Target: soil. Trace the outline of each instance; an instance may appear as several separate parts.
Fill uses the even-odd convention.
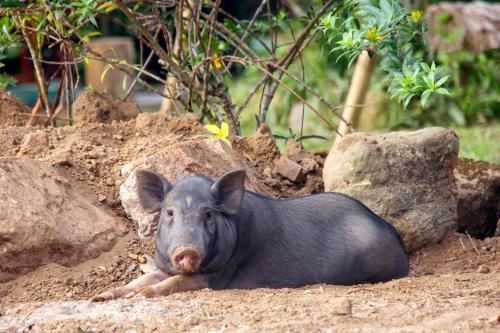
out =
[[[441,243],[430,246],[411,255],[411,275],[406,278],[381,284],[350,286],[315,285],[297,289],[273,289],[213,291],[203,290],[150,299],[117,300],[100,304],[89,304],[87,299],[101,291],[122,285],[141,275],[141,264],[149,260],[153,250],[152,238],[141,243],[136,237],[133,224],[127,219],[118,199],[118,189],[121,182],[120,169],[129,161],[152,154],[159,149],[179,141],[206,134],[204,128],[191,116],[170,119],[166,122],[156,122],[151,132],[146,131],[144,125],[160,116],[141,114],[137,121],[112,121],[108,123],[83,123],[73,127],[51,128],[8,127],[0,130],[0,156],[22,155],[38,159],[51,166],[71,182],[72,186],[128,226],[130,232],[119,240],[111,251],[72,267],[66,267],[56,264],[45,265],[14,280],[0,284],[0,332],[170,332],[174,331],[315,332],[370,332],[374,331],[427,332],[435,331],[496,332],[500,329],[500,263],[498,259],[500,238],[472,239],[463,234],[451,233]],[[267,129],[262,127],[253,138],[231,138],[234,148],[244,156],[249,166],[255,169],[269,193],[276,197],[298,196],[322,191],[321,170],[325,158],[305,152],[292,142],[286,154],[288,158],[302,165],[307,174],[300,183],[294,183],[279,176],[274,167],[279,155]]]
[[[88,303],[87,299],[98,292],[123,284],[139,275],[134,254],[143,255],[151,252],[151,247],[139,243],[130,232],[114,249],[98,258],[70,268],[53,264],[42,267],[13,281],[0,285],[0,331],[13,332],[158,332],[189,331],[212,332],[218,331],[267,332],[362,332],[385,331],[408,332],[497,332],[500,328],[500,262],[498,258],[500,238],[488,238],[482,241],[470,239],[464,234],[452,233],[439,244],[425,248],[411,256],[411,273],[409,277],[380,284],[349,286],[314,285],[298,289],[273,289],[213,291],[203,290],[150,299],[117,300],[99,304]],[[340,300],[352,304],[352,313],[344,308]]]
[[[30,109],[19,101],[13,96],[6,91],[0,88],[0,128],[11,126],[20,126],[24,125],[28,121],[30,114]]]

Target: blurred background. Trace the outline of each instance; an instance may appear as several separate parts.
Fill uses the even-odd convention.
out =
[[[439,95],[429,101],[424,109],[418,101],[411,102],[406,111],[397,101],[389,99],[379,66],[375,66],[362,112],[355,122],[356,131],[386,131],[421,128],[428,126],[442,126],[452,128],[461,139],[460,156],[500,164],[500,13],[489,9],[500,6],[493,1],[481,3],[428,1],[406,1],[402,3],[408,10],[423,9],[429,25],[428,42],[423,41],[418,50],[423,58],[444,66],[450,77],[447,84],[450,95]],[[328,151],[335,136],[316,115],[285,89],[280,87],[271,105],[267,120],[282,149],[287,139],[296,139],[301,132],[305,148],[318,152]],[[343,105],[351,82],[354,65],[348,70],[347,61],[342,58],[337,61],[339,54],[326,48],[322,38],[318,38],[305,49],[301,59],[290,68],[291,72],[302,78],[332,105]],[[35,105],[38,95],[34,74],[28,51],[24,48],[8,48],[4,62],[6,66],[0,69],[0,87],[7,90],[30,106]],[[140,48],[138,39],[129,33],[125,27],[115,24],[110,17],[101,17],[99,23],[102,36],[94,40],[97,44],[100,38],[120,37],[126,47],[125,55],[137,63],[142,55],[149,53],[147,48]],[[235,66],[231,72],[229,87],[235,104],[239,104],[262,77],[261,73],[251,67]],[[279,32],[284,38],[301,30],[304,24],[299,20],[308,1],[287,1],[284,6],[289,12],[286,27]],[[250,19],[260,1],[237,1],[223,0],[221,8],[240,19]],[[143,112],[158,112],[162,97],[146,91],[138,85],[132,98],[137,102]],[[101,77],[102,67],[96,74],[89,74],[89,68],[82,64],[77,94],[97,84]],[[241,117],[242,135],[250,135],[254,133],[256,127],[255,112],[244,112]],[[43,64],[47,77],[53,76],[57,79],[56,66],[48,63],[59,59],[59,55],[47,47],[42,57],[50,62]],[[257,94],[249,103],[249,110],[258,109],[261,97]],[[162,72],[157,59],[153,59],[147,69],[153,72]],[[318,99],[304,92],[305,100],[313,106],[320,106]],[[298,91],[302,90],[295,81],[285,78],[285,83]],[[57,89],[57,80],[53,80],[49,88],[49,94],[54,95]],[[468,4],[473,11],[461,9],[457,5]],[[259,53],[259,43],[249,45]],[[325,111],[325,117],[333,117]]]

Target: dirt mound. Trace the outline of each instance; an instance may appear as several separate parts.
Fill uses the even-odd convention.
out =
[[[79,96],[73,105],[74,120],[79,124],[90,123],[110,123],[113,121],[125,121],[136,118],[141,111],[135,103],[131,102],[113,101],[108,99],[104,96],[94,91],[88,91]]]
[[[92,204],[73,189],[64,178],[59,176],[54,170],[40,162],[27,158],[5,157],[0,159],[0,253],[0,281],[15,277],[46,263],[55,262],[65,265],[73,265],[89,258],[97,257],[101,252],[110,250],[116,240],[116,235],[123,235],[126,229],[124,225],[122,226],[115,219]]]
[[[0,129],[10,126],[24,126],[29,118],[30,109],[19,101],[13,96],[4,90],[0,89]]]

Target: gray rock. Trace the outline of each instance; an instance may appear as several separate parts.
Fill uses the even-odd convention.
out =
[[[386,134],[356,133],[347,135],[337,142],[327,157],[323,171],[323,175],[326,191],[334,191],[347,194],[358,199],[375,212],[394,225],[400,233],[408,251],[412,251],[442,239],[450,229],[455,227],[457,219],[457,203],[453,170],[456,164],[459,142],[457,137],[452,131],[442,128],[427,128],[423,130],[395,132]]]
[[[187,140],[168,147],[151,156],[139,159],[126,164],[121,170],[121,175],[125,180],[120,187],[120,197],[123,207],[130,218],[137,223],[137,231],[140,238],[152,235],[156,228],[158,220],[158,214],[149,214],[145,213],[139,202],[136,193],[136,185],[135,170],[140,169],[152,170],[161,174],[169,181],[173,183],[184,177],[191,175],[203,175],[213,179],[221,176],[226,172],[237,169],[246,169],[246,189],[256,192],[266,194],[266,191],[259,182],[253,170],[248,168],[243,158],[227,144],[219,140],[212,141],[211,140]]]

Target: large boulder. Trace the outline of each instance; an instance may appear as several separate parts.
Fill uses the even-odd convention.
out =
[[[376,213],[394,225],[400,233],[408,251],[412,251],[442,239],[450,229],[455,227],[457,219],[457,201],[453,170],[456,164],[459,144],[458,138],[452,131],[442,128],[427,128],[423,130],[395,132],[386,134],[360,133],[349,134],[340,139],[331,150],[325,162],[323,173],[326,191],[341,192],[357,198]]]
[[[108,251],[114,244],[117,236],[124,233],[124,225],[94,205],[71,187],[68,182],[49,167],[38,161],[22,157],[7,157],[0,160],[0,282],[14,278],[41,265],[53,262],[65,265],[72,265],[97,256],[103,251]]]
[[[136,192],[136,183],[135,170],[140,169],[153,170],[163,175],[169,182],[173,183],[184,177],[191,175],[202,175],[213,179],[221,176],[226,172],[237,169],[245,169],[247,173],[245,185],[248,190],[266,194],[265,188],[260,184],[254,171],[247,166],[243,157],[222,140],[189,139],[174,145],[169,146],[153,155],[130,162],[121,169],[121,174],[124,180],[120,187],[120,197],[123,207],[130,218],[137,223],[137,231],[140,238],[153,234],[156,227],[158,214],[149,214],[145,213],[139,202]]]
[[[486,237],[494,236],[500,216],[500,165],[464,159],[460,159],[455,172],[458,195],[458,216],[457,231],[462,232],[466,232],[473,237],[482,239]]]

